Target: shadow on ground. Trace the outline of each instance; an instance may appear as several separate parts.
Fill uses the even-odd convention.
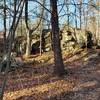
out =
[[[68,63],[66,66],[67,72],[68,70],[68,75],[64,75],[66,76],[63,78],[59,78],[51,74],[53,69],[53,65],[39,66],[29,66],[25,67],[22,69],[15,72],[11,72],[10,75],[6,89],[4,100],[43,100],[99,100],[100,98],[100,60],[100,56],[93,56],[93,58],[91,57],[87,60],[85,62],[83,58],[72,63]]]

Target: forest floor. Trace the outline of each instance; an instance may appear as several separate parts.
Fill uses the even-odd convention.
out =
[[[49,52],[50,53],[44,53],[41,57],[39,56],[34,57],[34,56],[31,57],[27,59],[25,59],[24,58],[25,66],[17,68],[14,70],[10,72],[9,71],[8,79],[6,87],[4,96],[4,100],[100,100],[100,57],[95,50],[79,50],[78,52],[70,53],[63,53],[63,58],[66,70],[67,70],[67,74],[63,77],[60,77],[60,78],[52,74],[53,72],[54,65],[53,62],[53,54]],[[28,62],[33,62],[34,60],[34,63],[30,63]],[[1,77],[0,75],[1,81],[3,76]],[[21,58],[16,58],[19,59]]]

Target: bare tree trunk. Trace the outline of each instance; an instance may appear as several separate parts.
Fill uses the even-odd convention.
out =
[[[75,3],[75,24],[77,30],[77,7]]]
[[[9,47],[7,57],[7,67],[6,67],[4,79],[3,84],[1,88],[1,89],[0,93],[1,92],[0,96],[0,100],[3,100],[3,97],[6,83],[7,79],[8,75],[7,77],[10,66],[10,58],[12,45],[12,38],[10,38],[11,40],[9,43]],[[11,32],[11,34],[12,34],[12,33]],[[12,37],[12,36],[11,35],[11,37]]]
[[[31,53],[31,42],[30,31],[28,31],[27,36],[27,43],[26,48],[26,52],[25,56],[28,57]]]
[[[5,73],[3,84],[1,88],[1,91],[0,100],[3,100],[3,97],[6,83],[8,76],[7,77],[10,66],[10,57],[12,48],[12,44],[14,37],[14,31],[16,19],[16,1],[14,1],[14,16],[11,28],[9,30],[9,38],[8,36],[9,44],[8,42],[9,46],[7,52],[6,50],[7,56],[7,64],[6,68]]]
[[[42,8],[41,6],[40,8],[41,12],[40,11],[41,15],[41,19],[40,28],[40,55],[42,55],[42,39],[43,33],[42,35],[43,29],[44,18],[43,20],[44,16],[44,7],[43,6],[45,6],[45,0],[41,0],[41,4],[43,4]]]
[[[70,29],[69,24],[70,24],[69,19],[70,16],[69,11],[69,6],[67,4],[67,13],[68,13],[67,17],[67,21],[68,25],[67,23],[68,27],[68,31],[69,31],[69,27]]]
[[[25,1],[25,21],[26,27],[28,31],[27,36],[27,40],[26,53],[25,55],[26,57],[30,55],[31,53],[31,36],[34,31],[38,28],[41,22],[41,17],[38,24],[36,27],[34,27],[30,28],[28,22],[28,2],[30,1],[26,0]],[[40,4],[41,4],[41,3],[40,2]]]
[[[13,17],[13,21],[11,26],[9,30],[9,36],[8,39],[9,39],[9,43],[8,44],[9,44],[8,50],[7,50],[7,65],[5,70],[4,79],[3,79],[2,86],[1,86],[1,91],[0,91],[1,93],[0,93],[0,100],[3,100],[4,90],[5,90],[6,82],[7,82],[7,78],[8,78],[8,72],[10,67],[10,61],[12,60],[10,59],[11,58],[12,44],[14,40],[15,32],[18,25],[20,18],[22,14],[23,8],[24,7],[24,1],[21,1],[22,2],[22,5],[21,6],[20,14],[19,14],[18,18],[16,16],[17,15],[17,9],[16,9],[16,0],[14,0],[14,17]],[[20,6],[19,6],[20,7]],[[17,18],[17,19],[16,18]]]
[[[62,58],[61,49],[59,35],[59,30],[58,19],[57,4],[57,0],[50,0],[51,6],[51,20],[52,34],[53,48],[54,55],[55,67],[55,74],[58,74],[56,75],[61,76],[65,74],[65,71],[63,62]]]
[[[80,29],[82,29],[82,1],[80,1],[80,6],[79,4],[80,8],[79,6],[80,18]]]
[[[6,0],[4,0],[4,42],[3,40],[4,44],[3,42],[4,45],[3,50],[5,55],[6,51]]]
[[[97,37],[97,45],[99,45],[100,47],[100,9],[98,7],[97,16],[98,14],[97,19],[97,26],[96,30],[98,31],[96,31]],[[99,0],[97,0],[97,2],[100,8],[100,4]]]

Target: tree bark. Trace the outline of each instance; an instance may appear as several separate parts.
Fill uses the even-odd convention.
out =
[[[22,5],[21,5],[21,10],[20,10],[20,13],[19,15],[18,18],[17,18],[16,13],[17,13],[16,6],[17,4],[16,4],[16,0],[14,0],[14,17],[13,17],[12,25],[10,27],[8,36],[9,42],[8,43],[9,45],[8,45],[8,50],[7,50],[7,65],[5,70],[4,78],[3,78],[3,82],[2,82],[1,90],[0,91],[1,93],[0,93],[0,100],[3,100],[4,90],[5,90],[6,82],[7,82],[7,78],[8,78],[8,72],[10,67],[10,59],[11,59],[12,44],[14,40],[15,32],[19,22],[21,16],[22,15],[23,7],[24,7],[24,1],[21,1],[22,2]],[[17,19],[16,19],[17,18]]]
[[[30,38],[31,34],[30,36],[30,31],[28,31],[27,36],[27,43],[26,48],[26,52],[25,56],[28,57],[31,53],[31,36]]]
[[[41,10],[40,14],[41,12],[41,17],[40,30],[40,55],[42,55],[42,46],[43,48],[42,43],[43,42],[42,39],[43,33],[42,33],[44,26],[43,28],[44,21],[43,17],[44,19],[44,8],[45,7],[40,7],[40,12]],[[45,6],[45,0],[41,0],[41,4],[43,4],[43,6]]]
[[[65,74],[64,64],[63,63],[61,49],[60,43],[59,32],[59,24],[58,19],[57,4],[57,0],[50,0],[51,6],[51,20],[52,34],[53,49],[54,55],[55,66],[54,70],[55,68],[54,73],[57,74],[59,76],[61,76]]]
[[[4,20],[3,18],[4,22],[4,34],[3,35],[4,39],[3,43],[4,41],[4,44],[3,51],[5,55],[6,51],[6,16],[7,18],[6,13],[6,0],[4,0]]]

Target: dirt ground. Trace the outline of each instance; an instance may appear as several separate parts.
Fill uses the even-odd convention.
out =
[[[6,87],[4,96],[4,100],[100,100],[100,56],[98,56],[96,52],[92,51],[88,51],[87,53],[83,51],[84,52],[78,53],[77,53],[74,55],[69,57],[65,55],[64,62],[67,73],[65,76],[60,78],[52,74],[54,66],[54,64],[48,64],[48,62],[44,64],[38,64],[34,65],[30,64],[17,69],[9,73],[8,80]],[[0,82],[1,84],[2,80],[2,75]]]

